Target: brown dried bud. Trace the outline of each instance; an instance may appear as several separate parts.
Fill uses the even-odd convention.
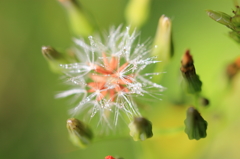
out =
[[[240,69],[240,57],[239,57],[232,63],[231,63],[227,66],[226,73],[230,81],[239,71]]]
[[[182,73],[183,77],[187,84],[188,88],[188,92],[191,93],[197,93],[201,91],[202,82],[200,80],[198,75],[196,74],[194,64],[193,59],[191,55],[189,50],[187,50],[183,56],[181,62],[181,67],[180,69]]]
[[[193,64],[193,60],[191,54],[190,55],[190,50],[187,50],[185,54],[183,56],[181,62],[181,67],[180,69],[184,76],[185,75],[186,77],[189,76],[197,74],[195,72],[195,68]]]

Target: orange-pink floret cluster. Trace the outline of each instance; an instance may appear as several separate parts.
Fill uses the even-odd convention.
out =
[[[104,67],[94,64],[92,64],[92,67],[94,67],[94,74],[93,72],[90,76],[92,82],[88,83],[89,88],[88,92],[94,92],[99,91],[97,98],[98,101],[102,100],[105,97],[109,97],[110,101],[114,101],[117,93],[122,92],[129,92],[129,90],[126,86],[126,84],[131,83],[133,83],[132,82],[131,78],[135,75],[129,74],[131,75],[126,75],[123,77],[121,77],[121,72],[125,70],[128,65],[128,63],[127,62],[123,64],[123,65],[119,67],[118,65],[119,63],[119,59],[113,56],[112,55],[111,60],[108,60],[105,53],[102,53]]]

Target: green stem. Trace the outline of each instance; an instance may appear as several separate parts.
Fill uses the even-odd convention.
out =
[[[157,135],[168,135],[178,133],[182,131],[184,131],[185,126],[184,128],[184,126],[180,126],[180,127],[171,128],[167,129],[158,129],[154,131],[154,136]]]

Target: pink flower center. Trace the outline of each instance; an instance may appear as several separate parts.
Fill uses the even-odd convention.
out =
[[[97,100],[99,101],[108,96],[111,101],[114,101],[117,94],[121,92],[129,92],[129,89],[125,86],[129,83],[132,83],[132,80],[131,80],[134,75],[130,74],[131,75],[122,75],[124,70],[128,67],[128,63],[124,63],[122,66],[118,67],[119,63],[119,59],[115,57],[111,57],[111,60],[108,60],[105,53],[102,53],[104,67],[94,64],[90,64],[95,68],[94,71],[90,76],[90,77],[93,82],[88,83],[89,88],[88,92],[96,92],[97,94]]]

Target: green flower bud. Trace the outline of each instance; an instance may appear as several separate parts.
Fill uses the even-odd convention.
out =
[[[170,19],[164,15],[162,15],[159,20],[157,30],[153,44],[152,55],[157,57],[157,60],[162,61],[158,63],[157,62],[154,72],[162,72],[164,68],[169,62],[172,57],[173,57],[174,51],[173,43],[172,38],[172,23]],[[157,76],[154,76],[153,81],[155,82],[159,82],[162,77],[162,74],[161,74]]]
[[[43,46],[42,49],[42,53],[46,60],[47,60],[52,71],[56,73],[61,73],[61,69],[59,65],[61,64],[68,63],[68,60],[60,53],[53,48],[48,46]]]
[[[231,16],[225,13],[218,11],[208,10],[206,11],[209,17],[218,22],[230,28],[231,28],[233,27],[231,23]]]
[[[152,54],[152,55],[157,56],[158,60],[162,61],[161,64],[161,66],[163,62],[166,63],[170,60],[173,55],[174,51],[173,49],[172,34],[172,23],[170,19],[164,15],[162,15],[159,20],[157,31],[155,36],[154,43],[153,42],[154,48]]]
[[[93,134],[90,128],[86,125],[77,119],[75,118],[71,118],[67,120],[67,128],[69,133],[70,139],[74,145],[79,146],[77,147],[83,148],[90,144],[93,137]]]
[[[130,0],[126,8],[125,14],[128,25],[131,25],[131,28],[139,28],[144,24],[147,19],[149,14],[150,4],[150,0]]]
[[[142,117],[135,117],[134,119],[128,126],[130,130],[130,136],[132,136],[134,141],[142,140],[142,141],[153,136],[152,129],[152,125],[150,121]]]
[[[75,0],[59,0],[66,9],[69,17],[70,25],[74,34],[76,34],[78,36],[82,36],[87,37],[93,32],[93,28],[83,11],[81,7],[77,1]]]
[[[233,12],[235,15],[231,17],[231,16],[225,13],[221,12],[214,11],[210,10],[207,10],[207,12],[209,16],[210,17],[216,21],[232,29],[232,32],[229,33],[229,36],[238,43],[240,43],[240,7],[238,6],[236,6],[236,11],[233,11]]]
[[[185,126],[185,131],[188,136],[188,137],[190,140],[194,139],[198,140],[207,136],[206,129],[207,131],[207,123],[202,117],[198,111],[193,107],[189,107],[191,108],[188,108],[187,113],[186,112],[187,117],[184,122],[186,127]]]
[[[200,97],[199,100],[199,104],[202,106],[209,106],[210,102],[207,98],[203,97]]]
[[[189,93],[193,93],[192,94],[201,92],[202,81],[201,83],[199,76],[196,74],[194,64],[193,59],[191,55],[189,50],[187,50],[185,54],[183,56],[181,62],[181,67],[180,69],[182,73],[182,75],[187,85],[187,89]]]

